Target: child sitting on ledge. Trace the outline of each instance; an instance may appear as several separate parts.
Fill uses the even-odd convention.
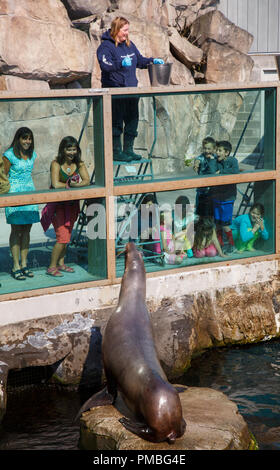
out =
[[[223,252],[220,245],[216,232],[215,225],[212,217],[201,217],[198,221],[195,226],[195,232],[193,252],[195,257],[199,258],[208,257],[214,257],[218,255],[222,257],[226,256]]]
[[[174,236],[172,233],[172,223],[173,219],[171,210],[167,210],[162,212],[160,216],[160,229],[163,249],[164,255],[164,260],[166,264],[181,264],[187,257],[187,255],[182,248],[181,244],[177,244]]]
[[[241,253],[244,251],[255,251],[254,244],[258,238],[262,238],[264,240],[268,240],[269,236],[265,223],[264,218],[264,206],[259,203],[255,203],[251,208],[249,214],[243,214],[237,217],[233,220],[232,229],[233,236],[235,245],[239,253]]]

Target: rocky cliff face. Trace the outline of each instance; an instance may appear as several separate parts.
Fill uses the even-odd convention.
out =
[[[223,66],[231,78],[234,71],[237,81],[249,80],[253,61],[246,55],[250,48],[253,38],[249,33],[233,24],[220,12],[216,10],[217,0],[200,0],[196,2],[189,0],[138,0],[134,2],[105,0],[96,1],[72,0],[23,0],[19,2],[3,0],[0,6],[1,35],[0,39],[0,59],[1,89],[18,90],[30,89],[30,79],[34,86],[44,88],[47,83],[51,88],[59,84],[68,84],[78,80],[83,87],[83,78],[92,76],[92,86],[100,87],[99,68],[94,56],[102,33],[108,27],[115,16],[126,16],[131,22],[131,38],[139,47],[144,56],[159,56],[174,63],[171,84],[185,85],[195,83],[197,77],[201,81],[219,83],[228,79],[215,68],[208,50],[209,43],[219,44],[219,53],[223,59]],[[11,80],[10,77],[19,77],[25,81]],[[141,86],[147,80],[147,78],[139,81]],[[230,48],[231,58],[227,60]],[[34,81],[39,81],[35,86]]]

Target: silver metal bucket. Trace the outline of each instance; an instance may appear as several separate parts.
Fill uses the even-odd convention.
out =
[[[171,72],[172,64],[173,63],[167,63],[163,64],[150,64],[148,65],[148,69],[151,86],[164,86],[169,85]]]

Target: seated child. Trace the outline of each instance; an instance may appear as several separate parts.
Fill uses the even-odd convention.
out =
[[[165,210],[167,211],[162,212],[160,216],[160,229],[163,248],[164,254],[164,260],[166,264],[181,264],[187,257],[187,256],[177,243],[172,233],[172,211]],[[157,249],[161,249],[157,245]]]
[[[212,217],[201,217],[195,225],[195,233],[193,250],[194,256],[198,258],[207,257],[213,257],[218,255],[222,257],[226,256],[223,252],[217,237],[215,226],[214,222]]]
[[[239,253],[246,251],[254,251],[254,244],[257,239],[261,237],[264,240],[268,240],[269,236],[263,217],[264,217],[264,209],[263,205],[259,203],[255,203],[251,208],[248,214],[244,214],[237,217],[233,220],[232,229],[233,236],[236,247]]]
[[[190,209],[190,202],[187,196],[182,195],[176,199],[175,204],[173,215],[174,233],[174,239],[175,237],[177,247],[183,252],[186,252],[188,257],[192,257],[193,255],[192,249],[193,235],[193,225],[195,217],[193,213]]]
[[[203,150],[202,154],[195,158],[193,168],[195,172],[199,175],[206,175],[215,174],[217,170],[217,157],[215,152],[216,150],[216,142],[212,137],[208,136],[203,140],[202,145]],[[197,188],[196,195],[196,214],[200,216],[209,216],[213,215],[212,202],[210,195],[210,191],[209,187],[204,187],[202,188]]]
[[[226,252],[230,253],[234,251],[234,243],[232,235],[231,226],[232,222],[233,208],[237,193],[236,184],[226,184],[228,185],[213,186],[210,191],[212,196],[214,220],[216,225],[217,235],[221,246],[223,246],[223,232],[225,235],[229,246]],[[232,148],[231,142],[225,141],[221,141],[216,144],[218,174],[239,174],[239,169],[238,162],[236,158],[230,155]]]

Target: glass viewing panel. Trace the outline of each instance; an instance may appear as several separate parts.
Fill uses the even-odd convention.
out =
[[[102,104],[102,97],[78,98],[72,97],[70,98],[56,99],[0,100],[1,129],[0,134],[1,155],[6,157],[9,168],[9,177],[11,184],[10,192],[48,191],[51,186],[51,179],[50,170],[51,162],[59,156],[59,182],[64,184],[58,186],[59,190],[64,189],[65,182],[70,181],[80,160],[85,164],[86,171],[82,170],[71,183],[73,187],[86,186],[93,184],[104,186],[104,160]],[[81,154],[71,155],[71,160],[65,160],[65,153],[71,144],[76,141],[81,150]],[[16,158],[22,148],[28,153],[28,159]],[[74,137],[75,141],[64,140],[68,136]],[[25,128],[33,132],[29,140],[28,132]],[[20,139],[27,137],[26,142]],[[32,143],[36,156],[32,151]]]
[[[28,290],[94,281],[107,278],[106,241],[106,219],[104,198],[84,201],[76,201],[49,203],[47,210],[45,204],[20,206],[12,208],[25,217],[27,212],[34,216],[34,222],[31,227],[27,261],[27,267],[33,273],[33,277],[29,277],[28,272],[23,276],[22,272],[12,274],[12,271],[18,271],[17,261],[26,264],[22,256],[18,261],[17,255],[12,253],[17,244],[21,249],[25,242],[21,238],[20,231],[13,234],[13,238],[10,238],[11,229],[17,230],[17,226],[7,224],[5,212],[11,208],[0,208],[0,215],[2,222],[2,226],[0,242],[0,294],[10,293]],[[63,262],[63,252],[57,250],[57,241],[66,247],[66,254]],[[53,269],[54,266],[58,267],[62,262],[67,266],[60,269]],[[42,223],[35,221],[42,217]],[[78,216],[71,231],[74,219]],[[25,226],[28,234],[28,225]]]
[[[129,240],[133,240],[142,251],[147,272],[158,271],[165,269],[174,268],[260,256],[274,253],[275,249],[274,229],[275,225],[274,215],[275,211],[274,180],[248,183],[222,185],[209,188],[202,188],[123,196],[115,198],[116,242],[116,277],[122,277],[124,269],[124,246]]]
[[[217,174],[232,174],[238,172],[254,172],[275,169],[275,136],[276,90],[272,88],[250,90],[156,95],[143,97],[134,95],[112,97],[113,152],[114,156],[114,176],[116,185],[157,180],[192,178]],[[230,143],[232,149],[225,154],[235,158],[225,164],[221,157],[217,160],[217,147],[215,142],[226,141]],[[205,137],[210,137],[214,142],[204,142]]]

